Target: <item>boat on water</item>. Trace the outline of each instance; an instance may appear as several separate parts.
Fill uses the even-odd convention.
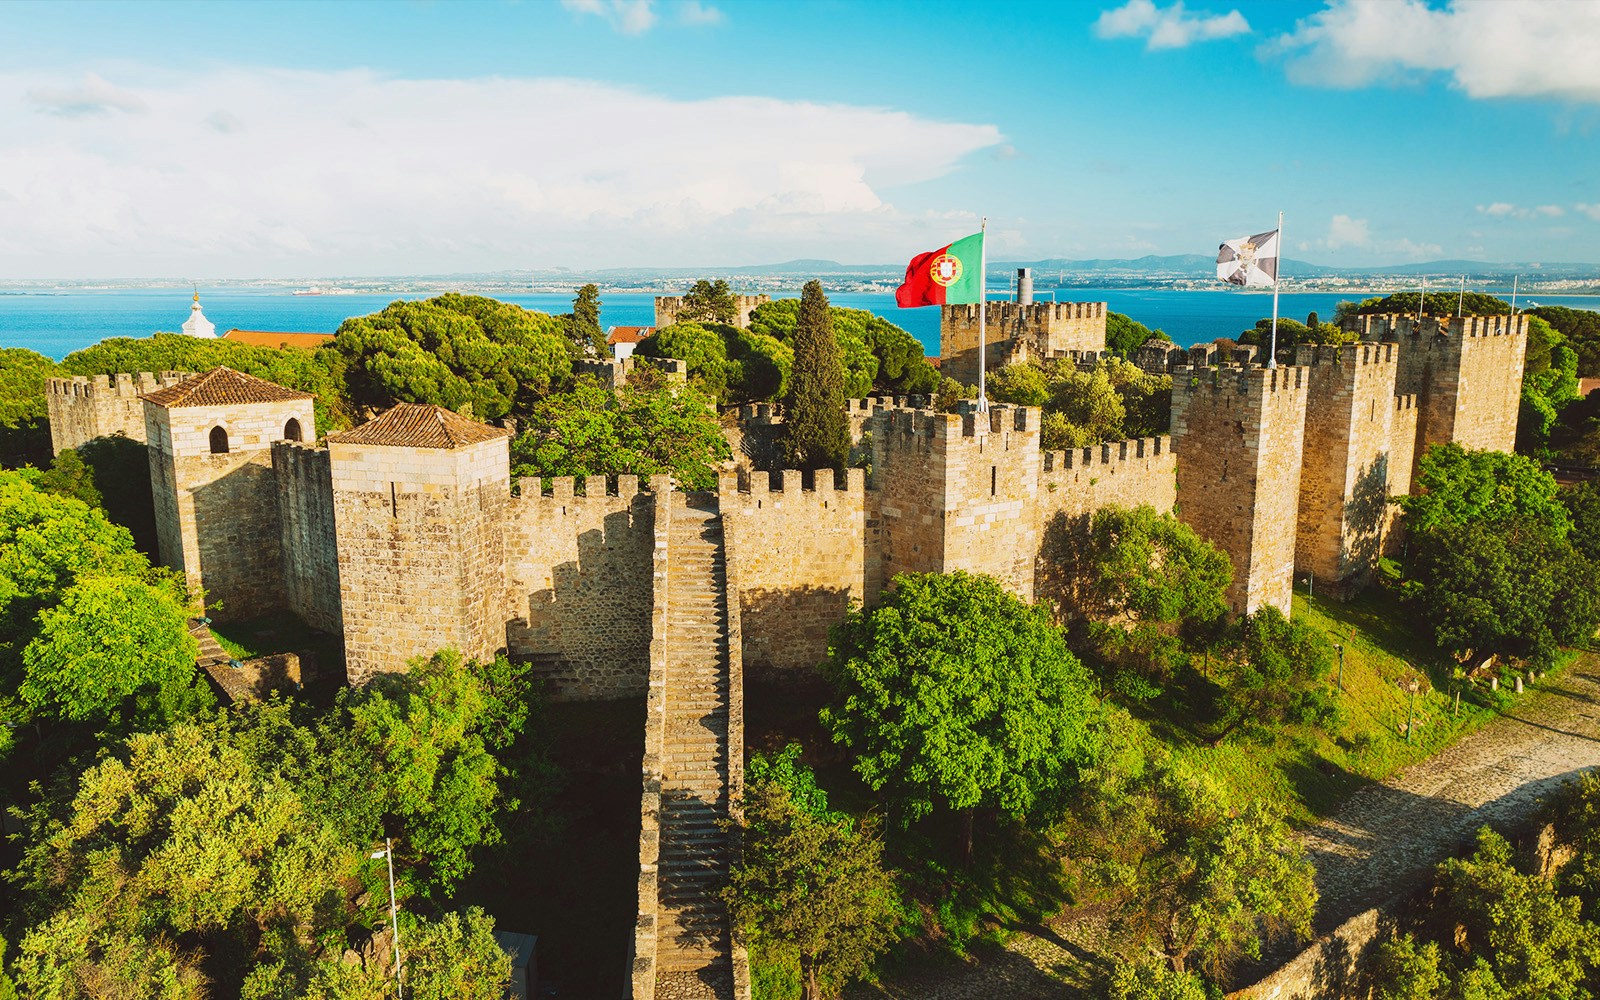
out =
[[[308,288],[294,291],[292,294],[296,296],[318,296],[324,294],[323,289],[319,286],[312,286]]]
[[[355,290],[336,287],[325,288],[314,285],[307,288],[295,291],[291,294],[298,296],[345,295],[356,294]]]

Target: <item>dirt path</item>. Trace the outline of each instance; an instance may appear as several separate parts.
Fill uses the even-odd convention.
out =
[[[1424,884],[1435,865],[1468,841],[1485,823],[1505,827],[1529,818],[1547,794],[1580,771],[1600,764],[1600,659],[1587,653],[1558,677],[1549,678],[1502,716],[1433,757],[1352,795],[1334,814],[1301,836],[1316,867],[1321,901],[1315,928],[1324,933],[1362,910]],[[982,998],[1090,998],[1099,994],[1088,986],[1104,977],[1104,967],[1069,926],[1018,934],[1007,947],[956,973],[902,980],[858,995],[929,1000],[978,1000]],[[1297,953],[1293,945],[1270,956],[1276,963],[1263,963],[1263,972]],[[1254,981],[1247,970],[1240,979]]]

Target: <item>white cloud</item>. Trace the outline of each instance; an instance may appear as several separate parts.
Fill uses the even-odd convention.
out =
[[[1154,50],[1186,47],[1196,42],[1223,38],[1249,33],[1251,29],[1242,14],[1236,9],[1225,14],[1193,13],[1186,10],[1181,0],[1167,7],[1159,7],[1151,0],[1129,0],[1123,6],[1103,11],[1092,27],[1096,35],[1102,38],[1145,37],[1147,49]]]
[[[105,116],[113,112],[138,113],[146,110],[145,102],[135,93],[116,87],[94,73],[88,73],[81,83],[37,87],[27,90],[27,100],[42,112],[64,117]]]
[[[1440,9],[1420,0],[1328,0],[1326,8],[1298,22],[1293,31],[1275,40],[1268,50],[1287,56],[1287,73],[1294,82],[1349,88],[1402,80],[1415,73],[1447,73],[1457,87],[1473,98],[1522,97],[1554,97],[1577,101],[1600,101],[1600,59],[1594,58],[1594,40],[1600,36],[1600,4],[1590,0],[1453,0]]]
[[[708,4],[704,4],[697,0],[681,0],[677,8],[679,21],[685,25],[704,26],[722,24],[725,20],[725,16],[722,10]]]
[[[1341,214],[1332,216],[1328,234],[1323,243],[1330,250],[1345,247],[1365,247],[1372,243],[1367,219],[1354,219],[1346,215]]]
[[[0,165],[0,190],[27,194],[0,204],[0,259],[45,275],[81,270],[87,260],[129,262],[122,274],[179,259],[252,271],[252,262],[301,262],[314,258],[381,273],[513,267],[750,259],[787,249],[876,256],[949,227],[896,211],[884,189],[939,179],[970,154],[1000,145],[1005,138],[994,125],[934,121],[891,109],[737,96],[682,101],[607,84],[567,79],[393,80],[365,70],[340,72],[234,69],[146,82],[137,89],[146,114],[62,116],[25,103],[0,101],[0,135],[9,136]],[[48,90],[54,83],[0,72],[0,94]]]
[[[1567,213],[1561,205],[1550,204],[1531,207],[1526,207],[1504,202],[1496,202],[1486,205],[1480,204],[1475,207],[1479,213],[1496,218],[1512,218],[1525,219],[1534,217],[1551,218],[1560,218]]]
[[[1585,215],[1596,222],[1600,222],[1600,204],[1577,203],[1574,207],[1575,211]]]
[[[1416,243],[1406,237],[1398,241],[1384,246],[1383,249],[1391,253],[1419,260],[1432,257],[1436,258],[1442,256],[1443,252],[1442,248],[1439,244],[1429,243]]]
[[[651,29],[657,21],[653,0],[561,0],[562,6],[575,13],[602,17],[618,32],[629,35],[641,34]],[[715,12],[719,18],[721,12]]]

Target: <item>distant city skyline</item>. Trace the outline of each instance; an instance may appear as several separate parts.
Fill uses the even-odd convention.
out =
[[[1286,255],[1326,266],[1378,266],[1437,259],[1600,262],[1600,5],[1582,0],[1330,0],[1320,4],[1108,2],[1058,5],[740,3],[721,0],[564,0],[560,3],[344,4],[0,4],[0,137],[0,278],[392,275],[548,268],[727,266],[815,258],[865,264],[891,263],[971,231],[989,215],[992,259],[1109,258],[1207,252],[1223,239],[1267,229],[1284,210]]]

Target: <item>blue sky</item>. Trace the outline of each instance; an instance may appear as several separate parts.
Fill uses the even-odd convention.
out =
[[[1379,264],[1443,258],[1600,262],[1600,6],[1588,0],[1333,0],[1320,4],[1129,1],[1031,4],[555,0],[524,3],[0,4],[0,277],[245,276],[424,273],[556,266],[723,265],[818,257],[858,263],[891,263],[970,231],[988,214],[993,258],[1115,257],[1211,251],[1221,239],[1268,228],[1282,208],[1289,254],[1325,264]]]

